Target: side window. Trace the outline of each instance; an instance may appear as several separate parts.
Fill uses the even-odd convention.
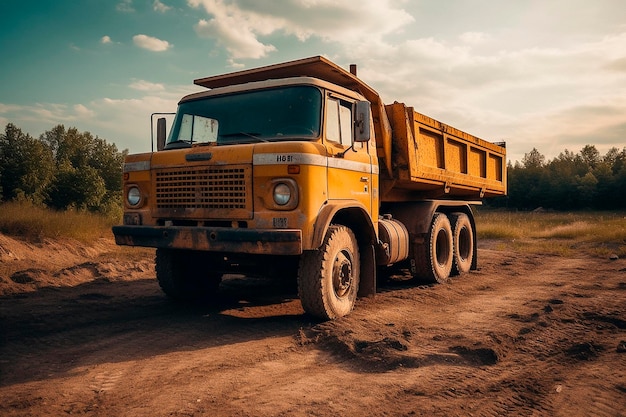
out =
[[[351,146],[352,142],[352,137],[353,131],[352,124],[352,112],[350,103],[340,102],[339,109],[340,122],[341,134],[341,144],[347,146]]]
[[[333,98],[329,98],[327,102],[327,111],[326,138],[331,141],[339,143],[346,146],[351,146],[353,138],[352,117],[352,104],[348,102]]]

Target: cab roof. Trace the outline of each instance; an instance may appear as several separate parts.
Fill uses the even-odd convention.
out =
[[[321,56],[316,56],[308,58],[240,71],[219,75],[202,78],[194,80],[194,84],[212,89],[222,87],[272,79],[287,78],[304,76],[317,78],[360,93],[370,101],[379,101],[378,94],[370,87],[354,75]]]

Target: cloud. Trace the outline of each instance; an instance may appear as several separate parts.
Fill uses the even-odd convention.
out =
[[[160,1],[158,0],[154,0],[153,5],[153,10],[162,13],[164,13],[170,10],[172,8],[171,7],[166,5]]]
[[[101,43],[104,44],[110,44],[112,43],[112,39],[107,35],[106,35],[101,38]]]
[[[399,42],[391,43],[380,40],[369,48],[345,49],[341,54],[345,62],[359,63],[359,76],[378,91],[385,102],[401,101],[432,117],[490,141],[508,141],[507,151],[511,160],[519,160],[534,147],[551,159],[566,148],[593,144],[602,152],[625,143],[624,128],[626,124],[626,91],[625,68],[626,32],[557,44],[548,38],[540,45],[507,45],[507,40],[489,33],[479,37],[480,43],[466,42],[475,36],[429,37],[409,37]]]
[[[166,87],[162,84],[158,83],[153,83],[148,81],[142,80],[137,80],[130,84],[129,87],[135,90],[142,91],[164,91]]]
[[[120,12],[127,13],[131,13],[135,12],[135,10],[133,6],[133,0],[122,0],[121,2],[116,5],[116,10]]]
[[[606,64],[606,68],[609,69],[620,72],[622,72],[626,73],[626,56],[619,58],[611,61]]]
[[[82,104],[38,103],[31,105],[20,105],[0,103],[0,121],[3,127],[9,122],[14,124],[24,132],[36,137],[59,124],[63,124],[67,127],[75,127],[82,131],[87,131],[104,139],[111,143],[115,143],[119,149],[128,149],[132,152],[143,152],[150,151],[150,115],[155,112],[175,112],[180,97],[198,91],[198,86],[168,86],[166,91],[157,90],[160,84],[154,84],[143,81],[136,81],[158,87],[149,93],[132,98],[121,99],[105,98],[98,99]]]
[[[296,37],[302,43],[313,36],[325,42],[355,43],[356,42],[373,41],[398,30],[414,20],[407,12],[394,6],[395,2],[388,0],[361,0],[356,8],[353,3],[339,2],[332,0],[294,0],[286,2],[261,2],[250,0],[188,0],[188,6],[195,8],[203,8],[210,18],[200,20],[194,28],[199,36],[214,39],[227,50],[232,59],[260,59],[277,50],[274,45],[264,40],[265,37],[278,33]]]
[[[91,110],[82,104],[77,104],[73,106],[73,107],[76,117],[81,118],[79,119],[91,118],[95,115],[94,111]]]
[[[266,45],[258,41],[252,29],[238,27],[234,19],[230,18],[219,18],[221,19],[200,20],[194,28],[200,37],[216,38],[218,44],[224,46],[229,53],[234,59],[249,58],[258,59],[277,49],[272,45]]]
[[[488,35],[484,33],[480,32],[465,32],[460,35],[460,40],[465,43],[472,44],[476,44],[480,43],[484,41],[488,38]]]
[[[48,130],[59,124],[69,123],[93,116],[93,113],[83,105],[79,104],[72,106],[55,103],[35,103],[37,104],[27,106],[21,105],[8,105],[4,104],[0,105],[0,115],[25,131],[31,134],[38,133]]]
[[[156,52],[162,52],[167,50],[173,46],[170,43],[164,40],[142,34],[138,34],[133,37],[133,42],[139,47],[148,50]]]
[[[149,134],[149,125],[150,115],[155,109],[175,109],[176,100],[165,100],[153,97],[145,97],[134,100],[115,100],[106,98],[90,102],[88,106],[81,104],[71,106],[55,103],[38,103],[30,106],[0,105],[0,121],[13,123],[24,132],[36,137],[60,124],[70,127],[75,127],[82,131],[88,131],[105,139],[109,142],[114,143],[120,148],[134,147],[134,151],[146,151],[150,149]],[[143,144],[139,138],[146,138]],[[143,120],[147,123],[137,123]]]

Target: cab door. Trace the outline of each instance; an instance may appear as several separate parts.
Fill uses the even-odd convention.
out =
[[[357,143],[351,148],[354,138],[354,102],[332,95],[328,95],[326,101],[325,135],[328,154],[328,193],[329,199],[344,199],[355,200],[363,204],[368,213],[372,213],[372,162],[367,143]]]

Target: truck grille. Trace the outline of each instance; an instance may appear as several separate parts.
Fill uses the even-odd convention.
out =
[[[223,167],[210,166],[206,167],[181,168],[156,170],[156,207],[158,211],[173,210],[179,214],[182,209],[187,214],[194,217],[211,218],[238,218],[245,217],[252,210],[250,194],[251,178],[249,166],[233,166]]]

